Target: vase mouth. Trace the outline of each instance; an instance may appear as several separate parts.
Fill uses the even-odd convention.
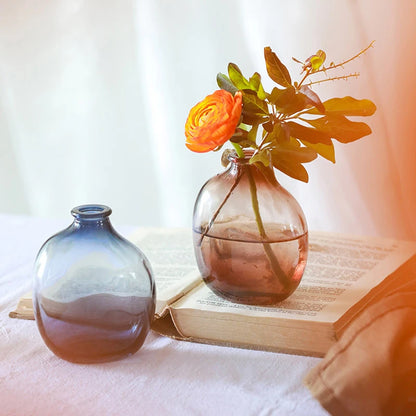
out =
[[[72,216],[78,219],[93,220],[97,219],[101,219],[107,217],[112,213],[112,209],[106,205],[98,204],[84,204],[86,205],[81,205],[74,208],[71,211]]]
[[[238,163],[243,164],[248,163],[251,158],[255,152],[254,149],[244,149],[244,157],[239,157],[235,151],[230,152],[230,153],[227,157],[230,162],[234,163]]]

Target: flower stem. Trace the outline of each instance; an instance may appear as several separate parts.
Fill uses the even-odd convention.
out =
[[[241,177],[241,173],[239,173],[235,181],[228,192],[224,199],[214,214],[201,235],[198,245],[200,246],[201,245],[204,238],[207,234],[211,228],[222,208],[240,181]]]
[[[240,145],[237,143],[231,142],[236,152],[238,157],[240,158],[244,158],[245,156],[244,152]]]
[[[270,245],[267,241],[268,239],[264,226],[260,213],[259,209],[259,205],[257,195],[257,189],[255,181],[250,169],[250,166],[247,166],[247,175],[249,180],[251,197],[253,210],[255,215],[257,225],[262,241],[263,246],[273,272],[283,286],[286,288],[290,285],[290,281],[282,269]]]

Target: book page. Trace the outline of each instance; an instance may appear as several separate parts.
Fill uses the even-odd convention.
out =
[[[192,239],[192,230],[184,228],[140,228],[129,235],[128,239],[142,250],[151,264],[156,284],[156,315],[161,316],[165,313],[167,305],[182,296],[202,281],[195,263]]]
[[[192,309],[230,314],[237,314],[243,317],[270,317],[302,321],[329,322],[334,322],[342,316],[347,310],[407,260],[416,253],[416,243],[377,238],[347,236],[321,232],[311,232],[308,259],[307,264],[303,278],[298,288],[291,296],[274,307],[262,307],[238,304],[227,301],[217,296],[204,285],[199,286],[172,306],[176,309]]]

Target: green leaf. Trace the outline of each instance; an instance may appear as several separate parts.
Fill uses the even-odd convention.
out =
[[[350,96],[347,96],[342,98],[333,98],[328,100],[323,103],[326,113],[337,114],[348,116],[369,116],[373,115],[376,110],[376,106],[371,100],[365,99],[358,100]],[[316,108],[312,108],[306,113],[313,114],[321,114]]]
[[[280,95],[285,90],[274,87],[271,93],[267,95],[267,99],[268,99],[270,103],[275,104],[277,100],[278,100]]]
[[[256,143],[252,141],[249,137],[249,132],[246,130],[242,128],[238,128],[234,134],[229,140],[233,143],[237,143],[242,147],[257,147]]]
[[[330,145],[326,144],[319,143],[313,144],[303,140],[300,142],[306,146],[314,150],[320,155],[326,159],[334,163],[335,163],[335,150],[332,141]]]
[[[313,149],[306,147],[301,147],[299,142],[292,137],[288,141],[280,143],[274,146],[271,152],[271,155],[273,166],[288,175],[296,179],[306,182],[308,182],[308,175],[306,170],[301,164],[309,162],[317,158],[317,154]]]
[[[260,74],[256,72],[253,75],[249,80],[249,88],[257,92],[260,86],[261,82],[261,78]]]
[[[286,124],[276,123],[273,127],[272,131],[269,133],[268,137],[268,141],[270,142],[274,142],[276,147],[279,143],[281,143],[290,142],[290,133],[288,129],[285,125]]]
[[[297,140],[293,139],[289,142],[281,143],[276,147],[272,150],[272,154],[275,160],[279,159],[301,163],[307,163],[312,161],[317,158],[317,152],[311,148],[305,147],[301,147]]]
[[[259,99],[256,92],[250,89],[246,89],[241,92],[243,93],[242,98],[243,103],[242,118],[243,123],[250,125],[259,124],[267,121],[270,116],[268,111],[268,107],[267,103],[263,100]]]
[[[290,102],[287,103],[281,107],[278,108],[279,112],[289,115],[299,112],[310,106],[309,101],[305,95],[301,93],[296,93],[294,99]]]
[[[244,124],[251,125],[260,124],[264,122],[267,122],[268,118],[269,117],[262,114],[250,112],[245,111],[243,107],[242,116],[242,121]]]
[[[320,132],[328,134],[331,137],[343,143],[348,143],[359,139],[372,133],[371,129],[366,123],[360,122],[352,122],[342,115],[332,114],[312,120],[304,120],[306,121]],[[307,141],[310,141],[305,137],[303,138]]]
[[[248,134],[248,131],[244,128],[240,128],[240,127],[236,129],[231,139],[234,138],[247,138]]]
[[[309,179],[308,173],[302,164],[293,161],[285,160],[274,160],[273,155],[272,157],[273,166],[284,173],[293,178],[307,183]]]
[[[220,73],[218,73],[217,76],[217,83],[220,88],[229,92],[233,94],[234,95],[238,90],[231,82],[229,78],[224,74]]]
[[[229,77],[231,81],[234,85],[236,87],[240,90],[250,88],[250,86],[248,80],[244,78],[241,71],[237,65],[232,63],[229,63],[228,67],[228,71]]]
[[[257,163],[261,163],[266,167],[270,165],[270,154],[268,149],[262,149],[262,150],[252,156],[249,162],[250,164]]]
[[[257,124],[254,124],[248,133],[247,137],[251,142],[256,143],[257,134],[259,123],[255,123]]]
[[[293,114],[302,110],[309,106],[307,97],[303,94],[297,92],[293,86],[289,86],[288,88],[283,89],[273,88],[272,92],[268,98],[271,103],[274,104],[279,112],[288,115]]]
[[[262,124],[264,130],[270,133],[273,131],[274,126],[273,122],[269,120],[269,121],[266,122]]]
[[[248,89],[249,90],[243,90],[243,94],[242,98],[244,111],[249,113],[262,115],[262,116],[266,115],[269,116],[268,108],[267,103],[263,100],[259,99],[256,92]]]
[[[305,86],[300,87],[300,89],[301,93],[305,95],[307,97],[306,99],[311,105],[316,107],[320,113],[325,113],[325,108],[320,99],[318,95],[307,86],[303,85]]]
[[[280,89],[276,87],[273,88],[271,93],[268,98],[270,102],[278,107],[282,107],[293,100],[295,100],[296,92],[295,88],[293,86],[289,86],[289,87],[284,89]]]
[[[266,63],[266,67],[268,74],[273,81],[282,86],[287,87],[291,85],[291,78],[288,69],[282,63],[277,56],[271,49],[270,47],[264,47],[264,55]]]
[[[258,98],[262,100],[265,100],[266,99],[267,95],[262,85],[263,84],[260,84],[259,89],[257,92]]]
[[[307,127],[291,121],[285,123],[289,129],[291,136],[296,138],[300,140],[304,140],[312,144],[321,143],[331,145],[331,135],[324,131],[318,130],[314,128]]]
[[[257,95],[259,99],[264,100],[266,99],[266,94],[261,83],[261,78],[260,74],[256,72],[253,75],[249,80],[249,88],[257,92]]]

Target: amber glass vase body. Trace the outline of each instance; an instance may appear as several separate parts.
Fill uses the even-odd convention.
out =
[[[231,163],[226,171],[208,180],[199,193],[195,204],[193,218],[193,234],[195,255],[199,269],[205,282],[216,294],[233,302],[256,305],[275,305],[292,294],[301,281],[308,255],[308,230],[304,214],[296,199],[277,182],[272,168],[263,165],[249,163],[250,153],[244,158],[238,158],[235,154],[229,157]]]

